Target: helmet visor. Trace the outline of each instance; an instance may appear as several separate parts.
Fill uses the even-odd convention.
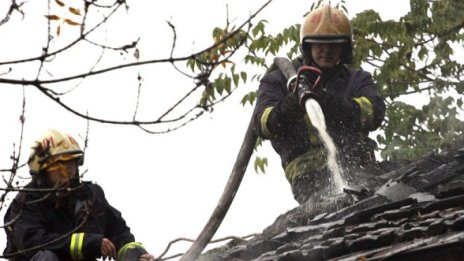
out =
[[[339,37],[307,37],[302,41],[305,43],[344,43],[348,42],[348,39]]]

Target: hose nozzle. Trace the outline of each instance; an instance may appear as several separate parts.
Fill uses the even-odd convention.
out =
[[[297,74],[293,76],[288,80],[287,85],[289,91],[294,93],[298,96],[300,105],[304,108],[304,105],[307,99],[311,99],[319,100],[321,90],[320,85],[322,73],[318,68],[309,66],[303,66],[299,68],[299,69]]]

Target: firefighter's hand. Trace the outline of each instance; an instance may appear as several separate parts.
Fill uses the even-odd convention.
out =
[[[280,103],[278,107],[278,109],[282,115],[291,121],[295,121],[300,119],[303,117],[304,113],[301,106],[300,106],[298,97],[295,94],[291,93],[285,97]]]
[[[297,93],[299,92],[299,89],[307,89],[313,91],[320,85],[322,75],[322,71],[316,67],[308,66],[301,66],[298,71],[297,75],[291,77],[287,82],[287,87],[290,92]]]
[[[150,254],[146,253],[148,254],[145,254],[141,255],[138,259],[138,261],[154,261],[156,260],[154,256]]]
[[[297,75],[289,79],[287,86],[290,91],[294,93],[298,96],[300,105],[304,108],[307,99],[312,98],[320,101],[324,93],[322,88],[321,83],[322,72],[318,68],[309,66],[303,66],[299,68]]]
[[[112,242],[108,239],[107,238],[103,238],[102,240],[101,247],[101,255],[103,258],[103,260],[107,260],[105,259],[108,258],[108,260],[114,259],[115,261],[117,256],[116,252],[116,248]]]

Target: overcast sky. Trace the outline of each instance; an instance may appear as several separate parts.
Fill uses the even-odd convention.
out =
[[[239,103],[243,95],[257,88],[257,82],[245,85],[224,103],[217,106],[214,112],[175,132],[163,135],[148,135],[136,127],[107,125],[90,122],[89,145],[81,171],[88,170],[84,179],[94,181],[102,186],[110,203],[121,211],[137,240],[141,242],[156,256],[162,253],[169,241],[182,237],[195,239],[206,223],[221,195],[233,166],[252,112],[252,106],[242,107]],[[141,59],[167,58],[172,44],[172,32],[165,21],[175,24],[177,32],[177,55],[183,56],[202,49],[211,44],[211,31],[216,26],[224,26],[226,21],[226,3],[229,9],[229,20],[236,24],[240,24],[266,1],[227,0],[164,1],[162,5],[151,1],[128,1],[130,8],[128,14],[124,12],[118,17],[118,26],[108,32],[104,39],[111,41],[140,38]],[[229,236],[242,236],[260,232],[281,214],[297,206],[294,200],[277,156],[271,149],[268,142],[258,153],[269,158],[269,164],[266,174],[256,174],[250,165],[236,197],[226,217],[214,238]],[[133,89],[129,92],[123,91],[123,87],[134,83],[137,73],[116,72],[94,82],[86,82],[83,88],[78,90],[69,103],[109,117],[131,117],[136,93]],[[25,160],[33,140],[51,127],[69,132],[82,142],[87,122],[77,118],[42,96],[34,89],[26,87],[26,128],[22,153]],[[0,62],[25,56],[37,46],[44,33],[33,26],[42,19],[46,9],[32,7],[31,1],[25,4],[26,17],[23,22],[15,15],[7,25],[0,27]],[[9,158],[19,137],[22,90],[19,86],[0,84],[0,116],[4,126],[0,140],[0,169],[10,168],[11,164]],[[143,95],[151,98],[144,101],[146,108],[174,100],[186,91],[181,86],[193,87],[192,81],[175,73],[163,71],[163,67],[152,66],[143,71],[144,83]],[[274,0],[257,19],[267,19],[270,31],[276,32],[301,21],[302,15],[307,12],[312,2],[305,0]],[[364,9],[373,9],[380,13],[383,19],[396,19],[409,11],[409,0],[380,1],[348,0],[347,6],[350,18]],[[55,76],[71,74],[76,67],[94,58],[96,54],[80,50],[67,57],[57,57],[59,66],[52,71]],[[168,255],[186,251],[190,243],[177,243]],[[13,71],[10,78],[28,74],[30,68]],[[72,36],[72,32],[63,31],[63,41]],[[0,236],[0,249],[5,246],[5,235]],[[0,77],[7,71],[7,67],[0,67]],[[5,0],[0,6],[0,16],[4,11]],[[19,171],[22,176],[27,176],[27,169]]]

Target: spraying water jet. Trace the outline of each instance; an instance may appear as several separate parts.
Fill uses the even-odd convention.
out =
[[[307,66],[301,66],[295,77],[289,79],[288,87],[290,91],[294,92],[299,98],[300,105],[304,108],[308,116],[312,126],[316,129],[320,138],[328,152],[327,165],[332,176],[331,179],[333,181],[327,189],[324,194],[332,195],[333,194],[343,194],[347,185],[343,178],[343,172],[337,161],[337,149],[332,139],[327,131],[324,114],[318,101],[320,97],[319,91],[322,72],[318,68]]]

